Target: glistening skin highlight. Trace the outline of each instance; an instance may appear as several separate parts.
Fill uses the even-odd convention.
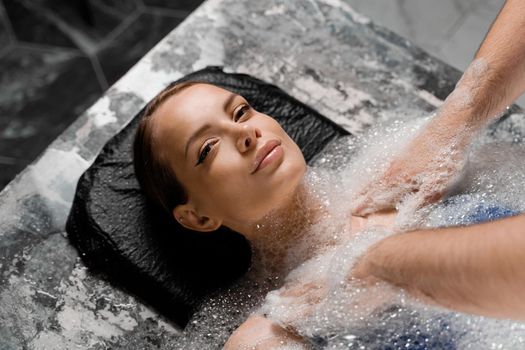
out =
[[[273,210],[287,205],[302,179],[306,170],[306,164],[300,149],[273,118],[252,108],[242,96],[210,84],[198,83],[185,88],[164,101],[151,116],[149,121],[154,153],[158,160],[174,174],[186,192],[187,200],[171,208],[173,215],[185,227],[198,231],[213,231],[224,225],[240,233],[249,234],[251,225]]]

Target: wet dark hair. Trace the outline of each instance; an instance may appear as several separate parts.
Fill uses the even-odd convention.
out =
[[[169,86],[163,90],[145,107],[142,118],[136,132],[133,147],[133,160],[135,173],[140,185],[147,197],[171,216],[172,216],[172,211],[177,205],[186,203],[188,198],[184,188],[177,178],[171,167],[165,164],[155,149],[155,141],[152,136],[152,116],[167,99],[173,96],[191,86],[201,83],[197,81],[187,81]]]
[[[154,135],[154,116],[157,110],[171,97],[196,84],[210,84],[206,82],[192,80],[173,84],[163,90],[143,109],[133,143],[133,164],[136,177],[147,198],[163,211],[154,211],[151,217],[152,230],[150,234],[158,241],[159,247],[165,247],[170,251],[158,250],[148,252],[148,256],[153,259],[158,257],[167,260],[170,272],[155,268],[154,279],[164,286],[168,286],[168,297],[176,303],[176,308],[180,308],[179,299],[184,304],[183,311],[199,303],[199,298],[222,287],[227,286],[246,273],[250,266],[252,253],[250,245],[244,236],[224,226],[219,227],[213,234],[203,234],[183,227],[174,219],[172,211],[177,205],[187,203],[188,197],[185,188],[179,181],[171,166],[160,156]],[[174,229],[177,234],[163,234]]]

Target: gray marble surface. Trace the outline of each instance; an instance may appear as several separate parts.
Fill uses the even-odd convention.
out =
[[[104,91],[121,77],[159,41],[181,23],[203,0],[187,0],[183,1],[157,0],[144,2],[140,0],[86,0],[82,1],[52,0],[26,1],[22,0],[0,0],[0,191],[21,171],[32,162],[85,110],[101,97]]]
[[[420,115],[434,110],[451,90],[459,76],[458,71],[431,57],[402,38],[374,24],[353,10],[343,0],[270,0],[266,1],[208,0],[163,40],[49,146],[43,155],[29,166],[0,193],[0,349],[156,349],[175,344],[180,331],[139,301],[89,272],[83,265],[67,238],[64,227],[78,178],[94,159],[106,141],[124,127],[146,102],[168,83],[188,73],[209,65],[222,65],[226,71],[247,73],[277,85],[357,135],[374,123],[394,117]],[[524,128],[520,118],[511,115],[499,132],[520,134]]]

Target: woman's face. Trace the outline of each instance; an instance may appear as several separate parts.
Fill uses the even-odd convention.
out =
[[[272,210],[281,208],[292,197],[306,170],[306,164],[301,150],[274,119],[251,108],[243,97],[215,86],[206,84],[196,84],[181,91],[164,102],[153,116],[153,136],[156,150],[163,161],[170,166],[188,194],[188,202],[172,210],[175,218],[188,228],[201,231],[209,231],[224,225],[236,230],[241,230],[244,223],[257,221]]]

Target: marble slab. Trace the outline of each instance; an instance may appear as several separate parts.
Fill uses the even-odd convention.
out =
[[[434,110],[452,89],[460,73],[394,34],[371,22],[348,6],[344,0],[208,0],[166,37],[51,144],[43,154],[11,182],[0,194],[0,337],[3,349],[144,349],[175,348],[181,332],[137,299],[86,270],[68,241],[64,228],[78,178],[91,163],[106,141],[124,127],[146,102],[168,83],[186,74],[209,65],[222,65],[226,71],[247,73],[277,85],[298,99],[316,109],[354,134],[358,134],[374,123],[394,117],[421,115]],[[514,133],[521,138],[524,119],[510,115],[500,133]]]

